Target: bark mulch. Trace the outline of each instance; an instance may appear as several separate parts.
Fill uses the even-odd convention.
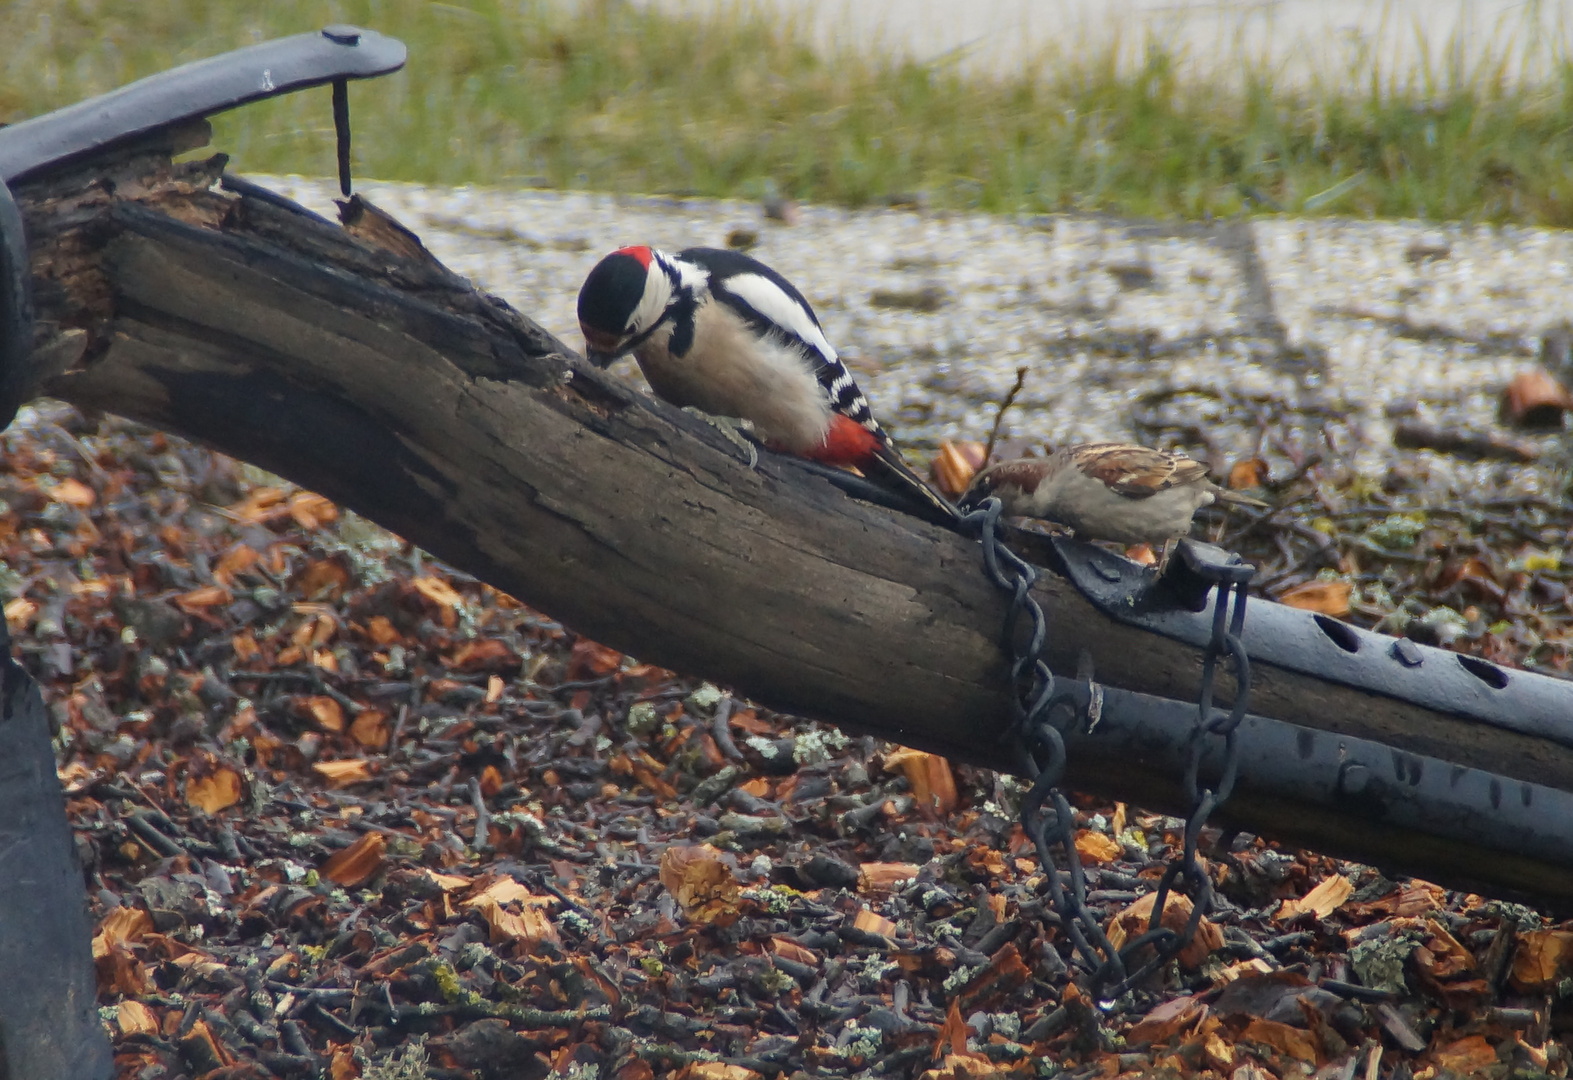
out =
[[[41,404],[7,434],[0,490],[7,619],[59,725],[59,765],[94,907],[101,1009],[123,1078],[577,1078],[879,1076],[956,1080],[994,1076],[1393,1077],[1565,1075],[1573,932],[1522,908],[1242,836],[1206,835],[1221,901],[1192,948],[1146,987],[1107,1010],[1078,991],[1040,867],[1015,821],[1018,781],[784,716],[599,646],[313,495],[155,431]],[[1566,664],[1566,574],[1551,550],[1568,539],[1567,509],[1485,506],[1460,529],[1380,505],[1394,493],[1339,491],[1339,511],[1287,516],[1270,591],[1335,585],[1367,626],[1402,608],[1456,647],[1553,670]],[[1135,925],[1179,839],[1178,820],[1083,799],[1077,846],[1088,866],[1090,905],[1112,924]]]

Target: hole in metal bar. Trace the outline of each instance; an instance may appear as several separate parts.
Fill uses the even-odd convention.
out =
[[[1499,690],[1505,688],[1509,682],[1507,673],[1495,665],[1471,656],[1459,655],[1458,660],[1465,670],[1491,687]]]
[[[1314,616],[1315,622],[1325,635],[1344,651],[1354,653],[1360,649],[1360,641],[1358,633],[1348,625],[1330,617],[1318,614]]]

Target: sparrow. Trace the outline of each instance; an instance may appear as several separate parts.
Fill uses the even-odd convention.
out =
[[[1211,482],[1206,464],[1183,455],[1127,443],[1106,442],[1065,446],[1045,458],[1028,458],[1002,462],[984,469],[973,478],[957,505],[964,513],[978,508],[990,496],[1000,497],[1006,515],[1040,518],[1071,527],[1079,539],[1157,545],[1188,534],[1197,509],[1218,501],[1266,509],[1267,504]]]

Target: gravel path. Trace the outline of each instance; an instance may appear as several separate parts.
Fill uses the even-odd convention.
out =
[[[1502,389],[1515,371],[1534,365],[1545,334],[1573,318],[1573,234],[1553,230],[1278,218],[1197,226],[1068,216],[1029,218],[803,207],[791,227],[768,220],[754,203],[624,198],[591,194],[365,184],[364,193],[422,234],[438,257],[579,347],[573,301],[585,273],[606,250],[634,241],[674,248],[753,241],[752,251],[803,288],[880,414],[919,458],[944,439],[982,438],[1019,365],[1029,368],[1027,387],[1008,422],[1009,433],[1052,443],[1121,437],[1188,447],[1221,466],[1259,451],[1280,475],[1327,441],[1372,474],[1392,466],[1394,422],[1424,422],[1448,431],[1492,429]],[[1561,435],[1540,437],[1546,468],[1468,463],[1423,451],[1405,460],[1431,482],[1461,492],[1483,483],[1520,491],[1543,490],[1567,456]],[[330,214],[331,185],[301,178],[264,178],[266,184]]]

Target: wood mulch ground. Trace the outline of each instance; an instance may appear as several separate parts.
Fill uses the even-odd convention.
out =
[[[7,619],[59,725],[59,765],[94,907],[101,1009],[123,1078],[596,1078],[626,1080],[872,1075],[947,1080],[996,1076],[1397,1077],[1565,1075],[1572,932],[1529,910],[1239,835],[1209,858],[1220,899],[1194,949],[1110,1011],[1077,990],[1040,867],[1013,817],[1023,786],[1011,779],[759,709],[716,688],[607,650],[314,496],[154,431],[46,405],[8,434],[0,490]],[[1505,662],[1566,669],[1568,508],[1482,505],[1473,518],[1415,517],[1400,490],[1331,491],[1339,509],[1318,498],[1250,537],[1272,591],[1371,626],[1401,610],[1416,633]],[[1110,923],[1138,918],[1178,840],[1177,820],[1082,800],[1077,846],[1089,868],[1090,905]]]

